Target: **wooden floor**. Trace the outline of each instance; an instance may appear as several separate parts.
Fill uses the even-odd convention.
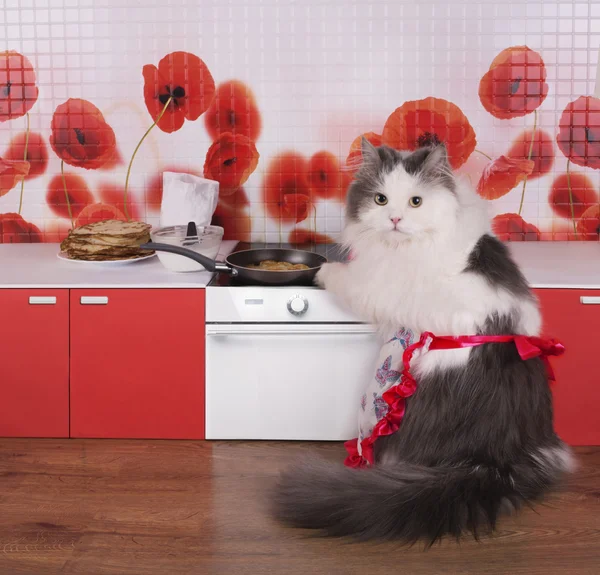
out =
[[[224,574],[347,575],[446,573],[453,574],[600,574],[600,448],[578,448],[581,468],[562,494],[553,497],[544,505],[503,521],[495,538],[481,542],[446,542],[428,551],[387,544],[360,544],[337,540],[308,539],[302,533],[277,526],[264,512],[264,498],[279,469],[307,450],[318,451],[331,458],[342,458],[342,446],[327,444],[81,440],[5,440],[0,440],[0,575],[109,574],[128,575]]]

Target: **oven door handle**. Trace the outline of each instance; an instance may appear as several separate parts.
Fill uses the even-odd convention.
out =
[[[343,335],[372,334],[376,333],[376,329],[369,325],[364,325],[357,324],[353,325],[327,325],[318,327],[313,325],[307,326],[303,328],[287,326],[280,328],[276,328],[269,326],[264,328],[251,326],[247,328],[238,328],[226,326],[207,326],[206,331],[207,336],[251,335],[280,335],[284,336],[293,335]]]

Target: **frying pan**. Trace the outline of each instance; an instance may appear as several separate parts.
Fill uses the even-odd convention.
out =
[[[224,263],[217,262],[192,250],[178,246],[167,244],[150,242],[140,246],[141,249],[169,252],[187,257],[197,262],[210,272],[227,273],[242,283],[266,285],[311,285],[322,264],[328,262],[324,256],[309,251],[292,249],[274,248],[253,249],[234,252],[227,257]],[[304,264],[308,266],[306,270],[272,271],[247,267],[265,260],[271,260],[288,262],[294,264]]]

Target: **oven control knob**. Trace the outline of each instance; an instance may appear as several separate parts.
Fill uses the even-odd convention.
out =
[[[287,305],[288,311],[292,314],[298,316],[303,315],[308,310],[309,304],[307,300],[303,296],[299,295],[294,295],[288,300]]]

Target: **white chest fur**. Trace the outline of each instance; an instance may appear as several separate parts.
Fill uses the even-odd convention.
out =
[[[319,280],[340,298],[363,320],[377,325],[383,337],[389,337],[400,325],[417,333],[429,331],[437,335],[468,335],[477,333],[485,324],[486,320],[495,314],[502,316],[511,314],[515,318],[520,332],[527,335],[538,335],[540,323],[539,313],[535,302],[515,296],[508,291],[491,286],[483,276],[465,271],[468,265],[468,259],[475,242],[458,249],[456,245],[444,245],[437,242],[406,243],[399,246],[364,241],[355,244],[356,257],[349,264],[332,264],[325,266],[319,275]],[[416,370],[421,371],[434,365],[454,365],[466,362],[470,350],[451,350],[425,355]]]

